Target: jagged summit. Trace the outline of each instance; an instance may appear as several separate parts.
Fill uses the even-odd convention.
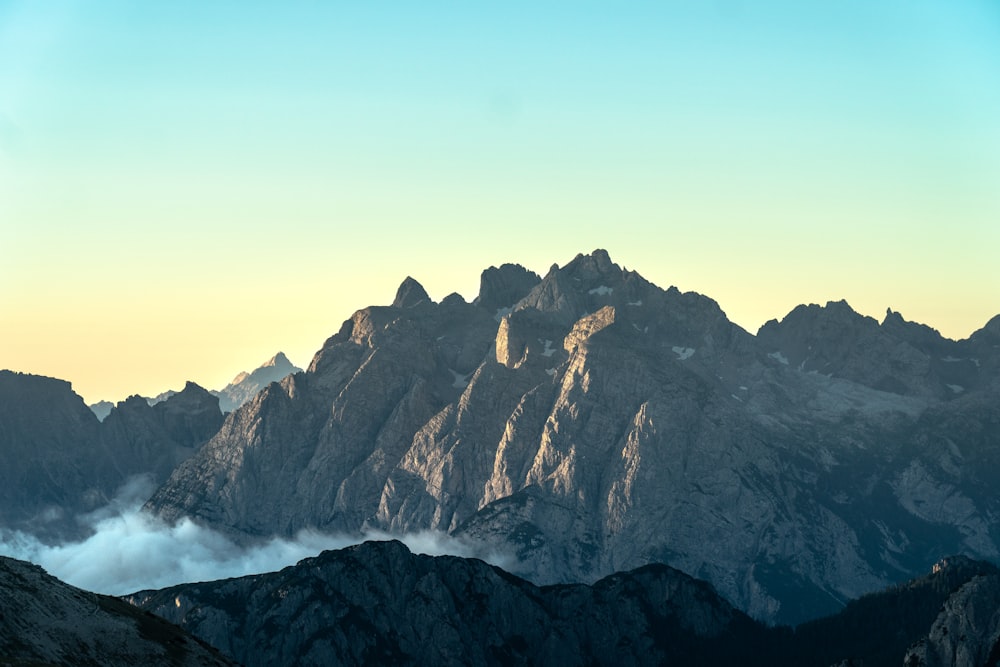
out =
[[[391,306],[397,308],[411,308],[424,303],[433,303],[425,290],[421,284],[413,278],[408,276],[401,284],[398,289],[394,300]]]
[[[302,372],[300,368],[291,363],[284,353],[280,351],[252,372],[241,372],[223,389],[213,393],[219,397],[219,405],[223,412],[231,412],[248,401],[270,383],[280,381],[292,373]]]
[[[271,367],[280,367],[291,368],[293,365],[283,352],[279,351],[276,355],[261,365],[262,368]]]
[[[502,309],[510,309],[528,293],[541,279],[538,275],[520,265],[507,263],[497,267],[492,266],[481,273],[479,293],[475,303],[492,313]]]

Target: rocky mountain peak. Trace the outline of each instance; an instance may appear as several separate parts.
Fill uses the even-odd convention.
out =
[[[515,306],[515,310],[531,308],[551,314],[562,325],[568,328],[581,317],[615,301],[621,301],[624,296],[622,290],[627,278],[637,278],[645,285],[649,285],[633,274],[626,275],[619,266],[612,262],[606,251],[597,250],[591,255],[578,255],[562,268],[554,266],[538,284]]]
[[[954,341],[946,339],[935,329],[919,323],[908,321],[898,312],[893,311],[890,307],[880,327],[883,332],[899,340],[908,343],[926,354],[942,357],[954,354]]]
[[[290,362],[283,352],[279,352],[252,372],[243,372],[239,374],[224,388],[217,392],[211,392],[219,397],[219,408],[225,413],[231,412],[248,401],[271,382],[277,382],[290,375],[302,370]]]
[[[167,412],[183,412],[189,414],[205,412],[220,413],[219,398],[215,395],[192,381],[186,381],[184,389],[152,407]]]
[[[607,251],[602,249],[596,249],[590,255],[579,254],[563,268],[563,271],[574,277],[583,279],[588,278],[607,277],[613,280],[621,277],[622,269],[612,261]]]
[[[292,368],[293,365],[283,352],[280,351],[261,366],[263,367]]]
[[[443,306],[450,307],[464,305],[467,303],[462,295],[456,292],[451,292],[442,299],[441,304]]]
[[[987,343],[995,347],[1000,345],[1000,314],[990,319],[983,328],[972,334],[969,340],[975,340],[976,342]]]
[[[475,303],[491,312],[506,308],[510,308],[528,294],[531,289],[542,280],[538,275],[517,264],[506,263],[498,267],[492,266],[482,272],[480,280],[480,291]]]
[[[393,308],[411,308],[422,303],[432,303],[431,299],[421,284],[413,278],[408,276],[401,284],[398,289],[394,300],[392,304]]]

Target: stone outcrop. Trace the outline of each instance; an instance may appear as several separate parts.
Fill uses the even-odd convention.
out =
[[[481,273],[479,294],[474,303],[492,313],[497,313],[505,309],[510,309],[534,288],[541,279],[538,275],[519,265],[511,264],[503,264],[499,267],[490,267]]]
[[[912,646],[906,655],[903,663],[905,667],[955,667],[976,666],[991,667],[1000,664],[1000,574],[995,573],[975,577],[948,598],[927,636]]]

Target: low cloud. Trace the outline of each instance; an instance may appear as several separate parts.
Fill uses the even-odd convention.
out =
[[[148,497],[148,482],[133,480],[108,507],[81,518],[93,529],[91,536],[81,541],[50,545],[25,532],[0,533],[0,554],[36,563],[57,578],[82,589],[112,595],[123,595],[141,590],[161,588],[181,583],[221,579],[278,570],[324,550],[339,549],[368,540],[400,539],[415,553],[482,558],[501,567],[509,560],[481,547],[440,532],[426,531],[397,535],[375,531],[358,536],[327,534],[314,531],[301,531],[294,539],[276,538],[254,546],[239,546],[223,534],[186,519],[171,525],[141,510],[142,499]]]

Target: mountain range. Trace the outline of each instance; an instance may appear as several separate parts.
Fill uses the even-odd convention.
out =
[[[991,651],[1000,657],[1000,573],[995,566],[959,557],[939,561],[933,572],[902,585],[853,601],[840,613],[793,628],[765,626],[735,609],[707,584],[664,565],[649,565],[602,579],[593,585],[569,584],[538,587],[479,560],[415,555],[399,542],[369,542],[340,551],[328,551],[275,573],[138,592],[125,599],[178,625],[246,666],[283,664],[332,664],[715,665],[824,667],[846,659],[869,667],[948,664],[957,649],[973,660],[957,664],[984,664]],[[969,608],[993,610],[970,620]]]
[[[278,352],[276,355],[251,372],[242,371],[227,386],[220,390],[210,390],[211,394],[219,397],[219,407],[224,414],[232,411],[246,402],[271,382],[278,382],[288,375],[299,372],[303,370],[290,362],[283,352]],[[104,400],[90,405],[91,409],[102,422],[116,405],[112,402]],[[151,406],[164,401],[177,393],[173,389],[145,399]]]
[[[223,421],[218,398],[192,383],[166,401],[152,406],[138,395],[118,403],[102,423],[66,381],[2,370],[0,374],[0,442],[5,462],[0,468],[0,529],[21,530],[44,539],[57,540],[83,536],[87,529],[80,517],[108,505],[126,483],[140,476],[154,486],[163,483],[178,465],[218,431]]]
[[[840,613],[793,628],[765,626],[733,608],[707,584],[664,565],[652,565],[606,577],[593,585],[575,584],[539,587],[475,559],[415,555],[397,541],[367,543],[306,559],[280,572],[138,592],[121,599],[91,593],[63,584],[32,564],[0,557],[0,664],[129,665],[133,664],[222,665],[232,660],[244,665],[426,664],[443,665],[686,665],[727,664],[802,667],[834,665],[933,667],[940,665],[996,665],[1000,657],[1000,574],[995,566],[958,556],[940,561],[928,575],[849,603]]]
[[[391,306],[362,308],[318,351],[307,371],[270,385],[229,416],[217,434],[152,496],[146,508],[171,522],[188,516],[245,541],[309,529],[341,532],[438,530],[514,554],[513,572],[538,584],[588,582],[649,563],[665,563],[712,583],[727,599],[756,618],[791,624],[837,610],[849,599],[922,573],[943,554],[958,553],[989,559],[998,557],[1000,502],[994,491],[1000,481],[1000,316],[963,341],[952,341],[891,311],[881,324],[840,302],[800,307],[752,335],[734,324],[709,297],[655,286],[598,250],[538,276],[520,266],[506,265],[483,272],[479,297],[470,304],[454,293],[436,304],[412,277],[403,281]]]
[[[610,621],[605,608],[569,620],[555,601],[564,591],[581,609],[617,600],[644,610],[669,598],[630,598],[628,591],[666,586],[689,600],[710,600],[702,619],[736,620],[740,642],[782,643],[759,623],[796,625],[853,609],[850,601],[922,576],[947,553],[996,562],[1000,550],[1000,315],[965,340],[953,341],[890,310],[882,322],[857,313],[844,302],[800,306],[752,334],[732,323],[710,297],[654,285],[597,250],[539,275],[510,263],[483,271],[479,294],[471,303],[454,293],[436,303],[413,277],[403,280],[391,305],[360,309],[322,345],[309,366],[248,394],[265,373],[240,374],[228,389],[244,386],[243,403],[224,416],[219,397],[193,384],[154,406],[138,395],[120,403],[101,422],[65,381],[0,370],[0,447],[9,463],[0,470],[0,528],[22,530],[55,542],[87,531],[79,517],[106,504],[127,481],[141,474],[155,486],[144,510],[168,522],[191,519],[245,545],[308,530],[351,535],[437,531],[483,552],[503,554],[507,574],[475,561],[426,561],[394,546],[357,547],[389,580],[369,579],[361,588],[381,589],[378,605],[395,610],[380,620],[353,610],[350,594],[325,591],[335,627],[378,629],[417,621],[410,606],[393,606],[420,581],[444,581],[459,611],[493,609],[493,600],[525,597],[536,605],[516,612],[579,639],[578,657],[604,661],[584,640],[599,627],[618,627],[614,645],[667,657],[675,654]],[[222,634],[292,619],[279,585],[265,601],[223,581],[225,605],[207,584],[183,594],[209,596],[190,608],[142,601],[243,661],[264,648],[223,643]],[[914,664],[934,664],[961,651],[953,633],[980,636],[989,657],[993,573],[959,596],[959,585],[940,598],[952,615],[923,618],[919,634],[905,637]],[[510,662],[540,646],[496,619],[485,644],[516,652],[479,655],[486,662]],[[415,630],[358,646],[370,656],[412,656],[427,639]],[[697,622],[658,611],[656,637]],[[299,574],[309,598],[329,584]],[[345,568],[342,555],[302,566]],[[470,659],[471,649],[460,641],[441,650]],[[695,644],[717,635],[677,630]],[[268,367],[278,372],[291,364],[279,354]],[[449,598],[433,587],[424,592],[429,601]],[[308,640],[335,647],[334,638]],[[459,626],[440,618],[433,627]]]

